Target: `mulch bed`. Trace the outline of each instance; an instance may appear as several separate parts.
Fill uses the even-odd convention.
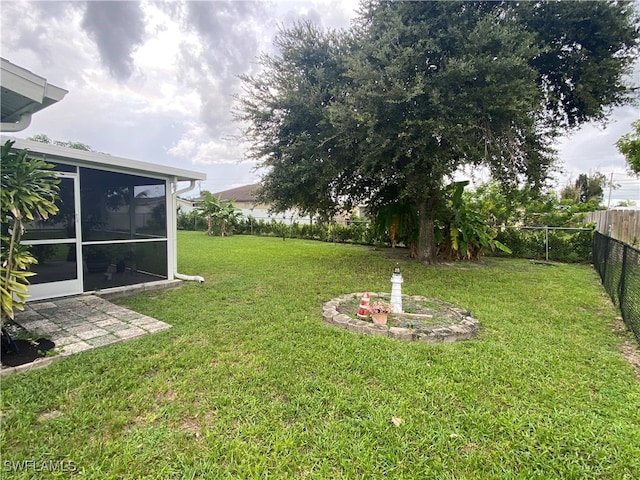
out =
[[[7,352],[3,348],[1,356],[1,362],[3,366],[9,367],[13,367],[30,363],[39,358],[47,356],[47,352],[55,348],[55,343],[50,340],[42,338],[35,340],[28,340],[18,339],[13,341],[18,350],[16,351]]]

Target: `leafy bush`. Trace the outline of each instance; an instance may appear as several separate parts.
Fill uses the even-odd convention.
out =
[[[458,250],[451,250],[451,258],[455,258],[458,253],[476,258],[475,254],[486,250],[490,255],[545,260],[546,254],[545,233],[543,228],[539,230],[510,228],[503,229],[496,233],[473,208],[467,208],[463,214],[451,217],[447,225],[440,223],[440,232],[441,248],[453,248],[451,232],[456,231]],[[272,219],[269,223],[250,216],[238,219],[234,224],[234,231],[239,234],[315,240],[327,242],[350,243],[381,246],[392,246],[388,230],[359,218],[348,225],[330,224],[326,223],[300,224],[295,222],[290,225]],[[590,262],[593,231],[549,230],[549,260],[577,263]],[[512,254],[499,250],[502,244],[511,250]],[[461,246],[462,242],[468,242],[465,250]],[[202,223],[200,229],[206,229],[206,225]],[[400,246],[410,246],[400,242]]]
[[[202,214],[196,210],[192,210],[191,212],[187,213],[179,211],[177,217],[177,228],[180,230],[199,231],[203,231],[207,229],[207,224],[206,220]]]

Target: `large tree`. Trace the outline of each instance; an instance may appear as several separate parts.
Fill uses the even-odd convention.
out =
[[[302,214],[330,218],[340,206],[338,198],[349,201],[351,197],[342,195],[340,178],[349,176],[349,164],[340,162],[343,158],[353,158],[355,149],[347,147],[348,154],[338,149],[338,133],[331,123],[326,110],[340,88],[346,68],[344,61],[346,45],[342,36],[334,32],[324,33],[309,22],[297,24],[287,30],[281,30],[273,42],[281,53],[277,56],[263,55],[260,60],[264,70],[257,76],[243,76],[244,94],[238,97],[239,107],[236,117],[248,125],[244,135],[254,143],[250,155],[261,162],[261,166],[269,169],[263,178],[261,188],[256,192],[259,199],[269,203],[275,211],[285,211],[294,205]]]
[[[526,181],[535,186],[542,185],[555,158],[549,146],[555,135],[589,120],[606,118],[607,108],[629,102],[629,87],[623,82],[636,50],[638,34],[631,4],[595,2],[402,2],[370,1],[363,3],[360,16],[353,28],[343,35],[321,32],[306,24],[281,32],[276,43],[281,54],[262,58],[264,70],[260,76],[243,78],[247,90],[241,100],[241,118],[252,126],[246,131],[257,147],[252,154],[270,168],[263,185],[263,196],[281,209],[293,206],[331,211],[343,203],[366,201],[373,212],[395,204],[414,211],[418,219],[417,259],[429,264],[435,261],[434,217],[445,186],[461,165],[486,165],[504,186]]]
[[[421,261],[432,264],[436,258],[434,223],[444,188],[461,165],[487,164],[502,181],[516,183],[520,174],[526,174],[535,181],[541,181],[546,167],[551,163],[544,145],[536,135],[536,116],[531,114],[540,103],[540,94],[535,83],[536,73],[527,60],[539,53],[533,34],[522,28],[513,10],[490,3],[418,2],[371,2],[358,25],[359,46],[351,56],[349,75],[357,87],[348,91],[329,108],[333,122],[341,128],[343,141],[357,144],[364,177],[371,179],[369,195],[373,209],[397,201],[414,207],[418,218],[417,258]]]

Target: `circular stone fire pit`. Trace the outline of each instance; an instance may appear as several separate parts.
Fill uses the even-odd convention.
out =
[[[372,321],[358,319],[356,315],[360,301],[364,293],[351,293],[333,299],[323,304],[323,318],[326,323],[360,334],[382,336],[404,341],[446,342],[446,343],[473,338],[479,333],[479,322],[471,316],[471,312],[439,300],[418,296],[402,295],[403,313],[389,313],[387,325],[375,325]],[[377,299],[389,301],[391,295],[384,293],[370,293],[370,301],[373,302]]]

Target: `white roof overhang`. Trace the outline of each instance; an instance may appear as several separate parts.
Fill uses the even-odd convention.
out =
[[[0,136],[3,145],[8,139],[14,141],[13,150],[28,150],[30,156],[44,159],[53,162],[57,162],[103,170],[157,178],[161,178],[180,181],[206,180],[206,174],[198,172],[160,165],[100,153],[81,150],[5,136]]]
[[[0,121],[1,120],[0,132],[15,132],[23,130],[30,125],[32,114],[59,101],[66,95],[68,91],[48,83],[46,79],[14,64],[1,57],[0,93],[1,103]]]

